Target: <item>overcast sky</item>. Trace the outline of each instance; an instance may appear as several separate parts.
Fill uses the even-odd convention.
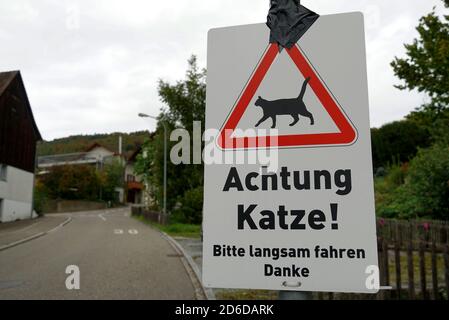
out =
[[[157,115],[162,105],[157,94],[157,80],[162,79],[172,82],[184,78],[188,58],[193,54],[197,54],[201,68],[206,66],[207,44],[207,31],[214,27],[266,22],[269,0],[172,0],[168,1],[138,0],[0,0],[0,71],[21,70],[36,120],[44,139],[48,140],[75,134],[106,133],[120,131],[129,132],[154,128],[155,124],[138,118],[137,113],[142,112]],[[431,11],[433,6],[437,6],[437,12],[441,13],[445,10],[438,0],[302,0],[302,4],[323,15],[352,11],[361,11],[365,13],[366,25],[371,116],[372,126],[378,126],[401,118],[426,101],[426,96],[413,92],[401,92],[392,86],[400,82],[395,77],[389,64],[395,56],[404,56],[403,43],[412,41],[417,34],[415,28],[421,16]]]

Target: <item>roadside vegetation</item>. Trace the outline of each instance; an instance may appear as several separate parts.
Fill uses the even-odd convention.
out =
[[[376,189],[377,211],[380,216],[389,218],[410,219],[423,218],[430,219],[449,220],[449,56],[449,15],[438,17],[435,12],[431,13],[421,18],[417,29],[419,36],[412,44],[405,45],[407,57],[395,59],[392,64],[395,74],[404,82],[396,88],[403,90],[416,90],[428,94],[429,102],[421,106],[402,120],[373,130],[373,159],[376,170]],[[449,8],[449,0],[443,0],[445,6]]]
[[[38,143],[37,152],[39,156],[43,156],[76,153],[83,152],[93,144],[97,143],[115,152],[119,152],[117,142],[120,136],[123,138],[123,148],[122,152],[127,156],[131,154],[142,145],[150,133],[146,131],[138,131],[140,132],[128,133],[119,133],[119,132],[108,134],[79,135],[62,138],[51,141],[45,141]]]
[[[201,236],[201,226],[197,225],[177,223],[172,223],[168,225],[163,225],[158,223],[152,222],[146,219],[142,216],[134,218],[138,220],[175,238],[177,237],[188,238],[195,238],[199,239]]]
[[[188,62],[188,68],[185,79],[174,84],[171,84],[161,80],[159,84],[159,96],[167,107],[161,110],[157,130],[151,139],[147,140],[143,147],[143,152],[138,156],[135,171],[142,176],[150,187],[150,192],[154,201],[153,210],[161,212],[163,201],[163,178],[164,156],[164,122],[170,131],[179,128],[187,130],[192,138],[194,121],[201,122],[204,131],[205,115],[206,71],[199,69],[196,57],[193,56]],[[198,225],[202,223],[203,193],[204,179],[204,164],[187,164],[175,165],[169,161],[168,163],[167,210],[172,213],[173,223],[189,224]],[[170,142],[168,151],[177,143]]]
[[[118,161],[112,161],[104,166],[103,170],[98,170],[94,167],[86,165],[82,165],[70,166],[71,165],[52,167],[44,174],[37,177],[34,192],[34,201],[35,211],[39,214],[44,213],[52,202],[60,200],[80,200],[96,202],[103,202],[113,206],[118,203],[116,187],[125,187],[123,176],[124,174],[124,165]]]

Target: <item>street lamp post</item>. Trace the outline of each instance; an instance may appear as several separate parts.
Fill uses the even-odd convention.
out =
[[[163,200],[163,214],[166,218],[167,212],[167,139],[168,131],[166,123],[163,121],[160,122],[163,124],[164,130],[164,178],[163,187],[164,191]],[[159,119],[156,117],[141,113],[140,112],[139,117],[144,118],[150,118],[155,120]]]

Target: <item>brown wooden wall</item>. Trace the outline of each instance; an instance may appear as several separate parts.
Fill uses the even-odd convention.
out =
[[[33,118],[28,106],[28,101],[25,90],[21,81],[20,76],[16,76],[10,85],[0,97],[0,163],[15,167],[30,172],[34,172],[34,164],[35,158],[37,137],[33,125]]]

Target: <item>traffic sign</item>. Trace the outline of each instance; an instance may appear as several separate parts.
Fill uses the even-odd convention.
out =
[[[323,132],[302,134],[300,133],[278,136],[274,139],[266,138],[267,142],[266,147],[293,147],[327,145],[334,145],[351,144],[356,140],[357,136],[356,130],[345,115],[343,109],[338,105],[338,101],[334,98],[324,82],[314,68],[312,63],[308,60],[305,54],[297,44],[296,46],[286,50],[289,56],[305,79],[303,91],[299,99],[290,99],[293,111],[287,110],[286,115],[292,115],[295,121],[293,125],[299,122],[300,109],[296,106],[303,101],[308,84],[319,101],[338,128],[338,132],[327,133]],[[225,124],[221,130],[218,142],[221,148],[228,149],[228,148],[235,149],[239,146],[246,148],[258,145],[257,137],[241,137],[237,138],[232,136],[234,130],[239,123],[244,113],[253,99],[260,85],[279,53],[279,48],[277,44],[271,44],[264,53],[259,64],[249,80]],[[315,126],[315,119],[305,106],[303,115],[314,121],[312,122]],[[270,101],[274,108],[276,108],[276,101]],[[278,79],[282,83],[285,79]],[[271,117],[274,122],[277,118]],[[249,139],[254,139],[253,144]],[[262,99],[260,96],[258,100]]]
[[[373,177],[363,17],[359,12],[335,15],[321,16],[293,48],[280,51],[276,44],[268,44],[270,31],[265,24],[260,24],[214,29],[209,32],[206,116],[206,129],[215,129],[219,133],[215,141],[217,158],[234,159],[240,156],[247,160],[253,150],[267,152],[270,163],[218,163],[205,165],[204,213],[203,282],[205,286],[217,288],[241,288],[296,291],[353,292],[376,293],[379,288],[379,283]],[[261,138],[271,138],[261,144]]]

